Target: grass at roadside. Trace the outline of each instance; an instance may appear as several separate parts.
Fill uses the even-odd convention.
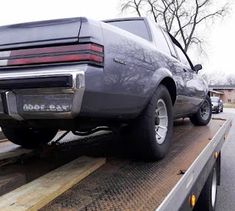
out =
[[[233,103],[224,103],[224,107],[227,108],[235,108],[235,104]]]

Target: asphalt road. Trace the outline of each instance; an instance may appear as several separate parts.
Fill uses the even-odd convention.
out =
[[[233,125],[230,130],[229,134],[225,143],[222,149],[222,159],[221,180],[221,184],[218,188],[218,191],[216,209],[218,211],[231,211],[235,210],[235,109],[224,109],[224,112],[219,114],[215,114],[212,116],[217,117],[221,117],[232,118],[233,120]]]

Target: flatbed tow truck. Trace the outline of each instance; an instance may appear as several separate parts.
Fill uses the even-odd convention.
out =
[[[114,135],[99,136],[98,140],[93,143],[89,143],[82,149],[75,146],[80,141],[72,142],[67,142],[62,145],[63,151],[68,148],[67,153],[71,155],[73,150],[78,157],[76,162],[76,160],[61,166],[11,191],[0,196],[0,210],[41,210],[45,211],[58,210],[152,210],[163,211],[186,210],[215,210],[217,187],[220,183],[221,149],[231,126],[231,120],[221,119],[212,119],[208,126],[198,127],[193,126],[188,119],[175,121],[174,131],[171,149],[168,154],[163,160],[156,162],[145,162],[136,160],[128,157],[128,147],[126,143],[119,143],[120,147],[114,143]],[[57,159],[63,159],[63,155],[55,157]],[[60,149],[60,145],[57,145],[56,151]],[[1,155],[8,152],[0,152],[0,160]],[[86,173],[80,170],[86,168]],[[19,156],[19,148],[17,151],[17,156]],[[52,159],[51,162],[57,162]]]

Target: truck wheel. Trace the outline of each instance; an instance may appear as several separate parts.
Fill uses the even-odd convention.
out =
[[[172,102],[171,97],[166,87],[162,85],[160,85],[155,92],[152,98],[147,106],[141,115],[137,118],[132,126],[131,133],[131,138],[139,156],[144,159],[153,161],[161,159],[165,156],[168,150],[170,145],[172,132],[173,128],[173,121]]]
[[[212,110],[210,97],[208,95],[198,111],[194,115],[190,117],[191,122],[195,125],[199,126],[203,126],[208,124],[211,118]]]
[[[200,210],[207,211],[213,211],[215,210],[217,195],[217,187],[218,181],[216,165],[215,166],[209,176],[203,188],[195,207],[194,211],[202,211]]]
[[[47,143],[52,140],[58,131],[57,129],[45,129],[39,128],[41,129],[31,128],[20,127],[18,128],[6,127],[2,127],[2,130],[7,139],[12,142],[25,148],[32,149],[40,147],[41,145],[45,145]]]

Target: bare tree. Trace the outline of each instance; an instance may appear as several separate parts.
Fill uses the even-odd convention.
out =
[[[122,8],[122,12],[127,9],[131,8],[135,10],[137,12],[138,16],[142,17],[141,16],[141,14],[140,10],[141,12],[141,6],[143,5],[140,5],[144,2],[141,0],[127,0],[124,4],[123,2]]]
[[[123,0],[121,5],[122,11],[129,10],[134,10],[138,16],[142,16],[142,14],[152,16],[153,20],[160,23],[164,25],[166,30],[172,34],[173,36],[182,41],[183,47],[186,52],[187,52],[190,46],[194,44],[200,47],[203,41],[202,37],[198,31],[199,27],[203,22],[211,20],[212,22],[218,18],[224,17],[228,11],[228,2],[218,8],[214,5],[215,1],[213,0]]]
[[[226,84],[231,85],[235,85],[235,75],[233,74],[228,74],[226,78],[227,82]]]
[[[216,70],[212,72],[202,72],[200,73],[202,77],[206,80],[209,85],[235,85],[235,75],[233,74],[226,74],[225,72],[218,70]]]

